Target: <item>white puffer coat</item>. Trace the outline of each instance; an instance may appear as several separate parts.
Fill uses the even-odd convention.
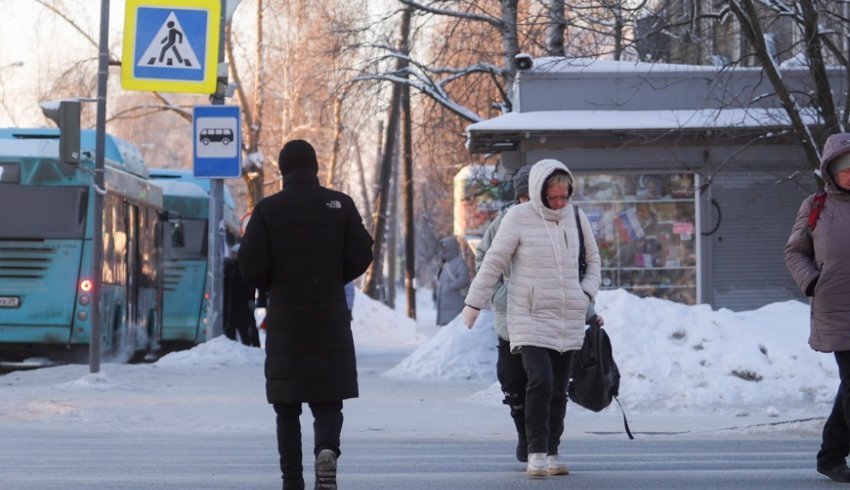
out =
[[[583,212],[579,212],[584,237],[587,268],[584,278],[579,282],[578,257],[578,232],[572,203],[557,211],[543,206],[543,186],[548,176],[557,170],[569,171],[564,164],[556,160],[546,159],[537,163],[532,167],[529,179],[529,202],[514,206],[507,212],[471,286],[464,303],[479,309],[484,307],[503,270],[510,264],[511,274],[509,281],[507,318],[512,350],[525,345],[547,348],[560,352],[580,349],[584,336],[585,314],[590,298],[597,293],[601,279],[601,262],[597,245],[589,223]]]

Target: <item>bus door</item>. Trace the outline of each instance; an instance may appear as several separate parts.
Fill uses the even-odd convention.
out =
[[[126,315],[126,330],[130,335],[128,347],[133,347],[133,343],[135,339],[135,333],[138,327],[140,319],[139,304],[139,279],[140,275],[139,244],[139,226],[138,207],[129,203],[125,203],[126,230],[127,232],[127,272],[126,295],[127,302]]]

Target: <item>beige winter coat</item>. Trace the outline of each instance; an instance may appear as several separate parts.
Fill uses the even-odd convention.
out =
[[[530,202],[514,206],[507,212],[471,286],[465,302],[475,308],[483,308],[506,266],[510,263],[511,273],[509,280],[507,320],[512,350],[525,345],[547,348],[560,352],[579,349],[583,341],[586,310],[590,299],[597,293],[601,278],[601,263],[597,245],[589,223],[583,212],[579,213],[585,241],[587,268],[583,281],[579,282],[578,257],[578,232],[571,203],[560,210],[547,209],[542,202],[544,182],[551,173],[559,169],[569,173],[565,165],[555,160],[542,160],[532,167],[529,179]]]
[[[825,146],[822,158],[821,170],[825,183],[827,198],[813,233],[808,224],[814,195],[810,196],[802,203],[784,253],[787,267],[803,293],[812,297],[809,345],[815,350],[825,352],[850,351],[850,193],[839,188],[827,171],[827,165],[838,156],[850,153],[850,137],[845,134],[830,136]]]

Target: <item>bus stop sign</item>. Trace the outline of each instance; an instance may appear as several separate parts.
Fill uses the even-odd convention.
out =
[[[241,176],[241,115],[239,106],[208,105],[210,106],[195,106],[193,112],[193,146],[194,176],[202,178],[237,178]]]

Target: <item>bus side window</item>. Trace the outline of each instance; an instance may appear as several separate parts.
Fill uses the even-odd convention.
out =
[[[178,220],[178,221],[170,223],[171,227],[171,231],[170,235],[171,243],[172,247],[177,248],[182,248],[185,246],[185,242],[184,229],[182,221]]]

